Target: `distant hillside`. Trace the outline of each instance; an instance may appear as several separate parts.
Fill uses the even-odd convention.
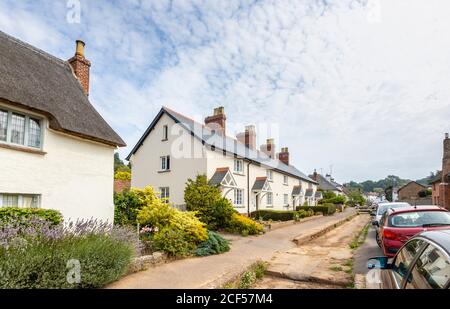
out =
[[[400,187],[406,184],[412,180],[408,179],[403,179],[398,176],[390,175],[385,178],[377,181],[368,180],[363,182],[357,182],[351,181],[345,184],[348,187],[361,189],[364,192],[371,192],[381,189],[384,191],[386,188],[394,186],[396,187]],[[424,185],[428,185],[429,180],[434,177],[435,173],[430,173],[430,175],[421,179],[415,180],[419,183]]]

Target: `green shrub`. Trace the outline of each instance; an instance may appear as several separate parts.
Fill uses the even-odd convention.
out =
[[[135,226],[137,223],[137,218],[136,218],[138,211],[142,208],[143,204],[134,190],[135,189],[127,190],[120,193],[114,192],[114,203],[115,207],[114,218],[114,224],[128,226],[126,225]]]
[[[56,210],[45,209],[35,208],[18,208],[8,207],[6,208],[0,208],[0,222],[6,223],[11,220],[20,219],[29,219],[35,217],[42,219],[56,225],[60,224],[63,220],[62,214]]]
[[[218,254],[229,251],[230,249],[228,241],[226,240],[217,233],[212,231],[208,231],[208,239],[199,245],[195,252],[196,257],[197,256],[206,256],[211,255]]]
[[[226,230],[232,233],[238,233],[244,236],[249,235],[254,235],[259,234],[264,231],[262,225],[240,214],[236,213],[234,213],[230,221],[227,226]]]
[[[296,207],[297,212],[298,211],[302,210],[307,211],[312,211],[316,214],[320,212],[321,213],[325,215],[331,215],[335,213],[336,211],[336,206],[333,204],[322,204],[324,205],[314,206],[300,206]]]
[[[251,217],[255,219],[261,219],[267,221],[267,220],[280,221],[285,221],[294,220],[294,218],[296,211],[273,210],[268,210],[264,209],[265,210],[261,210],[255,211],[251,213]]]
[[[230,202],[226,199],[222,197],[220,189],[216,186],[209,185],[206,175],[198,175],[195,180],[188,179],[184,193],[184,198],[186,205],[188,211],[195,211],[202,222],[204,222],[211,231],[226,227],[227,222],[231,220],[232,215],[236,212]]]
[[[80,222],[71,227],[78,232],[72,235],[72,229],[64,229],[61,225],[57,226],[48,225],[43,220],[32,218],[30,227],[19,229],[11,227],[11,222],[7,225],[1,223],[0,236],[4,242],[0,244],[0,288],[5,289],[81,288],[100,288],[111,282],[116,280],[125,274],[137,250],[134,232],[109,228],[94,221]],[[72,274],[76,274],[79,265],[79,280],[68,281],[68,278],[77,279]],[[15,226],[23,226],[22,222],[18,222]]]
[[[207,231],[204,225],[196,216],[194,212],[183,212],[171,207],[166,203],[154,195],[148,194],[145,198],[147,204],[138,212],[137,217],[138,222],[143,226],[149,226],[156,230],[150,239],[152,241],[155,248],[164,251],[173,256],[184,256],[192,254],[199,244],[208,239]]]
[[[345,204],[346,202],[346,197],[342,195],[341,195],[326,199],[319,200],[319,204],[336,204],[334,205],[341,204]]]

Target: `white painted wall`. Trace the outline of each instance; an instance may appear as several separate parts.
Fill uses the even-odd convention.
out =
[[[200,174],[206,174],[209,180],[218,168],[228,167],[232,173],[238,187],[244,189],[243,205],[235,208],[242,213],[247,213],[248,209],[247,197],[248,193],[247,180],[247,168],[248,162],[244,162],[244,175],[234,173],[234,157],[223,154],[222,150],[213,151],[205,147],[198,139],[191,136],[188,130],[182,129],[167,115],[163,114],[140,148],[131,156],[132,174],[131,187],[142,188],[150,185],[157,190],[161,187],[169,187],[170,193],[170,202],[175,205],[184,205],[184,190],[187,179],[194,178]],[[288,176],[288,185],[283,185],[283,174],[273,170],[274,179],[270,184],[273,194],[273,205],[270,209],[293,209],[292,192],[294,186],[300,184],[300,180],[293,177]],[[257,177],[266,177],[266,167],[250,164],[250,191]],[[171,155],[171,168],[169,172],[160,173],[160,157]],[[250,194],[250,211],[256,211],[256,201],[255,194]],[[169,127],[169,136],[167,141],[162,141],[164,124]],[[224,190],[223,194],[233,202],[234,198],[234,191]],[[260,200],[259,209],[268,208],[265,196]],[[288,194],[289,200],[289,207],[284,207],[284,194]],[[304,190],[310,185],[307,181],[301,181]],[[300,199],[296,206],[303,204],[304,199]],[[182,143],[184,147],[182,151],[179,150]],[[318,188],[314,185],[314,191]]]
[[[114,148],[101,144],[59,133],[48,128],[48,121],[44,118],[44,126],[43,150],[46,154],[33,154],[21,151],[0,148],[0,193],[25,194],[41,194],[41,208],[60,210],[66,219],[89,218],[96,218],[113,222],[114,215],[113,194],[113,166]],[[5,105],[5,107],[30,115],[42,116]]]
[[[197,175],[206,173],[206,160],[203,146],[199,140],[191,136],[188,131],[179,127],[171,118],[164,114],[155,126],[152,132],[148,135],[143,144],[130,159],[132,167],[132,176],[131,187],[142,188],[150,185],[157,190],[161,187],[169,187],[170,193],[170,202],[176,205],[180,205],[184,204],[184,192],[186,181],[190,178],[194,179]],[[160,173],[160,157],[171,155],[171,168],[170,172]],[[169,135],[167,141],[162,141],[164,124],[169,127]]]

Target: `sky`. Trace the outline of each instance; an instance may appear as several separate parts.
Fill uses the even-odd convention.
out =
[[[450,132],[450,1],[444,0],[290,0],[148,0],[95,1],[75,0],[0,0],[0,30],[31,44],[62,59],[68,59],[74,54],[76,38],[86,42],[86,56],[91,62],[90,101],[129,146],[119,149],[122,158],[126,156],[163,105],[167,106],[200,121],[211,113],[214,107],[224,106],[227,117],[227,133],[233,136],[248,124],[276,128],[273,133],[258,132],[258,143],[263,144],[265,137],[274,137],[277,148],[289,147],[291,163],[309,175],[315,169],[322,173],[332,172],[336,180],[342,182],[380,179],[391,174],[410,179],[422,178],[441,167],[444,132]]]

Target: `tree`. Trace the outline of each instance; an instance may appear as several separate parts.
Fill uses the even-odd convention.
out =
[[[359,190],[353,190],[355,189],[349,191],[348,198],[347,204],[353,207],[354,207],[357,205],[361,205],[359,206],[365,205],[366,201],[365,199]]]
[[[220,228],[224,228],[231,219],[232,215],[236,212],[228,199],[222,197],[221,192],[218,186],[209,185],[206,175],[198,175],[195,180],[188,179],[184,193],[184,198],[186,205],[188,211],[195,211],[202,222],[207,224],[208,229],[212,230],[216,230]]]
[[[385,195],[387,200],[391,202],[393,201],[393,188],[394,187],[391,186],[387,187],[384,191]]]
[[[128,164],[128,166],[124,164],[123,160],[120,159],[120,156],[118,152],[114,153],[114,172],[131,172],[130,164]]]

